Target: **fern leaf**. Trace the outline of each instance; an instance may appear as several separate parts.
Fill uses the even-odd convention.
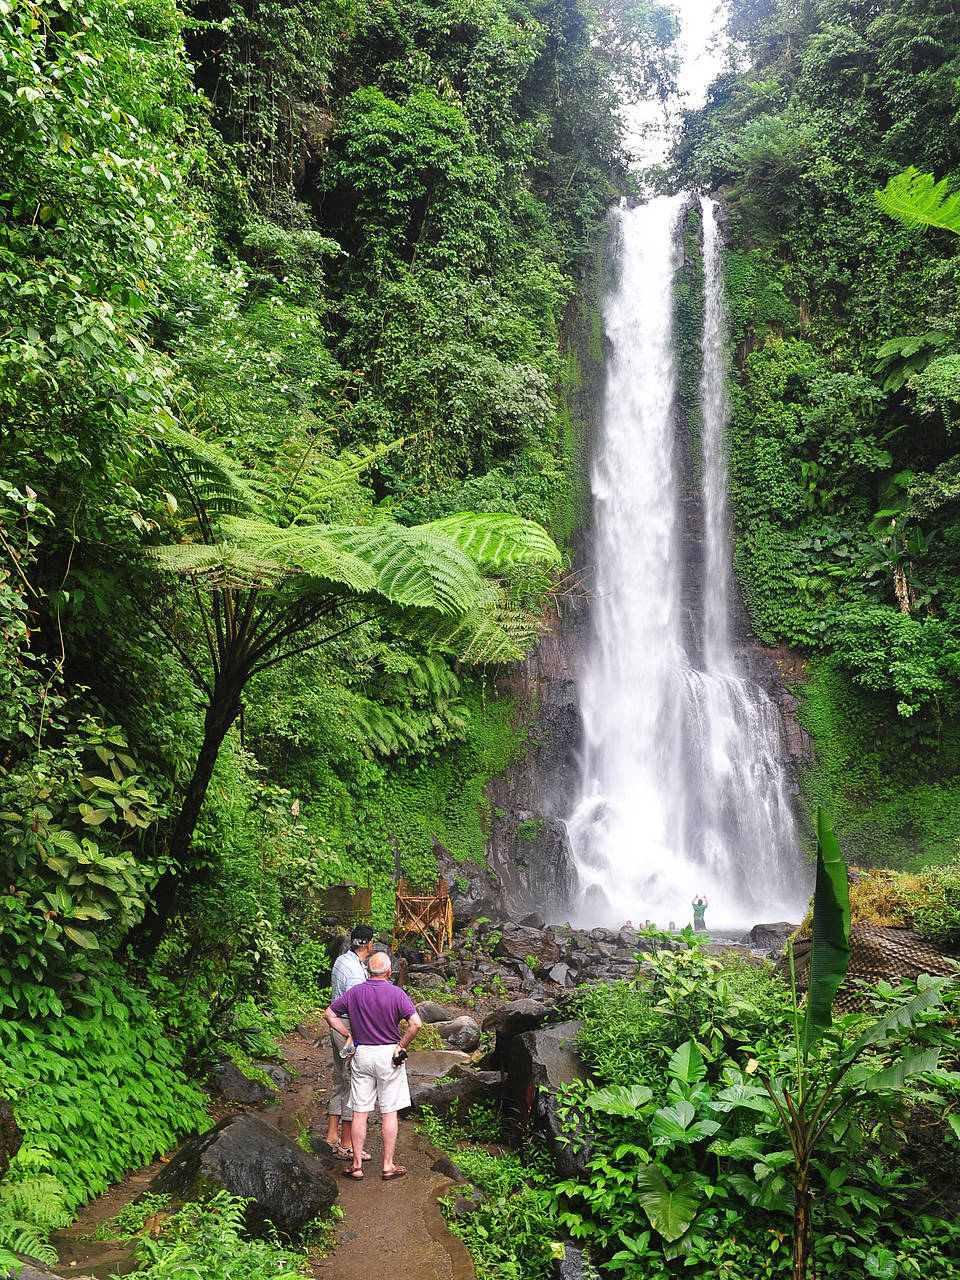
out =
[[[281,529],[263,522],[230,517],[223,525],[232,538],[253,554],[330,584],[357,594],[375,594],[394,604],[435,610],[448,616],[464,613],[474,605],[481,580],[475,563],[456,543],[424,526],[406,527],[390,523],[370,526],[299,525]]]
[[[891,178],[884,189],[874,191],[875,199],[884,212],[909,227],[934,227],[960,234],[960,193],[948,193],[946,178],[936,183],[932,174],[922,174],[912,166],[905,171]]]
[[[186,481],[208,513],[254,511],[259,508],[260,501],[246,474],[223,448],[212,439],[192,434],[170,421],[164,428],[162,443],[165,450],[176,462],[186,477]],[[177,478],[171,477],[170,484],[175,488],[179,487]]]
[[[532,614],[509,605],[501,589],[495,583],[484,583],[474,608],[460,617],[451,618],[425,612],[419,615],[404,614],[404,634],[455,655],[464,662],[479,664],[513,661],[523,656],[536,641],[540,632],[539,622]]]
[[[259,589],[275,585],[284,579],[292,571],[291,567],[227,543],[207,544],[180,543],[147,549],[146,555],[165,571],[182,577],[197,578],[207,589]]]
[[[511,514],[462,512],[449,516],[419,527],[436,531],[453,540],[480,566],[490,569],[501,569],[510,565],[534,563],[553,565],[560,563],[561,557],[556,545],[543,528],[534,522]]]

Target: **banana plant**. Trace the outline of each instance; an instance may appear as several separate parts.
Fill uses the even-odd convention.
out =
[[[792,945],[787,946],[794,1000],[794,1045],[785,1072],[774,1076],[762,1073],[758,1076],[771,1101],[778,1124],[786,1138],[793,1160],[794,1210],[792,1280],[807,1280],[813,1244],[811,1165],[817,1151],[834,1122],[849,1115],[872,1096],[903,1092],[911,1079],[936,1069],[939,1048],[904,1049],[901,1042],[925,1012],[942,1004],[941,981],[930,979],[917,995],[891,1010],[847,1045],[832,1030],[832,1004],[846,973],[850,952],[850,909],[846,869],[827,814],[819,808],[816,817],[818,848],[808,995],[802,1016],[796,997],[796,982]]]

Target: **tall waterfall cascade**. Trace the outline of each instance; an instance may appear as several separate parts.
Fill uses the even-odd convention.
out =
[[[808,894],[782,756],[780,714],[763,688],[742,671],[730,624],[734,595],[727,502],[726,452],[728,344],[724,306],[721,249],[714,203],[702,197],[704,298],[700,393],[699,492],[691,503],[680,478],[691,470],[678,429],[677,362],[672,328],[674,279],[681,263],[681,217],[687,197],[678,196],[615,212],[621,275],[603,310],[609,347],[604,405],[591,474],[595,518],[594,567],[591,582],[592,634],[579,692],[584,732],[581,792],[566,825],[581,887],[572,913],[580,924],[687,923],[694,894],[707,895],[711,927],[737,928],[764,920],[797,918]],[[692,540],[684,522],[694,507],[703,537]]]

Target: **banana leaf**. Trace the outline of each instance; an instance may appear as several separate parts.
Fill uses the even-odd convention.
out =
[[[816,814],[818,849],[807,1004],[801,1035],[804,1051],[808,1050],[832,1024],[831,1006],[846,973],[850,952],[849,936],[850,922],[849,893],[846,868],[828,814],[819,807]]]

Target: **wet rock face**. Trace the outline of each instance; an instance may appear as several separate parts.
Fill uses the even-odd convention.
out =
[[[543,1026],[513,1037],[508,1049],[506,1095],[512,1112],[527,1119],[543,1132],[557,1171],[561,1177],[577,1176],[584,1172],[588,1151],[566,1141],[557,1107],[557,1093],[562,1085],[587,1079],[587,1072],[576,1050],[576,1039],[583,1025],[579,1020]]]
[[[224,1055],[219,1063],[210,1073],[209,1082],[210,1090],[227,1101],[247,1106],[259,1106],[273,1099],[274,1095],[265,1085],[244,1075],[228,1056]]]
[[[245,1212],[245,1228],[254,1237],[269,1237],[272,1227],[283,1237],[297,1240],[306,1224],[332,1206],[338,1194],[338,1185],[322,1163],[259,1116],[247,1114],[224,1119],[205,1134],[184,1144],[150,1183],[149,1191],[168,1194],[179,1200],[192,1200],[211,1189],[223,1189],[234,1195],[252,1199]]]

